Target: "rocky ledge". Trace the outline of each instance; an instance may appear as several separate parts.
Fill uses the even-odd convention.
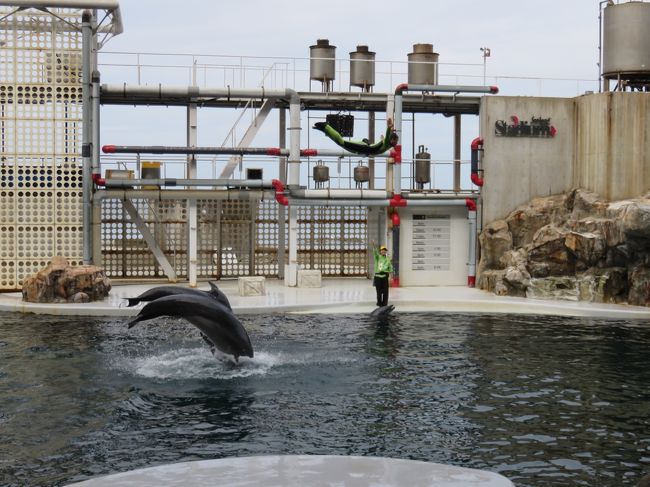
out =
[[[111,289],[111,284],[103,269],[97,266],[91,265],[72,266],[64,257],[55,256],[46,268],[31,276],[24,279],[22,287],[23,301],[39,303],[63,303],[67,302],[82,303],[93,301],[102,300],[107,297]]]
[[[614,202],[607,202],[594,193],[578,189],[568,193],[535,199],[511,212],[505,219],[494,221],[487,225],[479,236],[481,255],[478,272],[478,284],[480,288],[502,295],[607,303],[623,303],[650,307],[650,193],[642,197]]]

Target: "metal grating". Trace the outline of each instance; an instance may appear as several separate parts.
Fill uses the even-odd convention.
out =
[[[81,35],[79,30],[70,29],[69,24],[81,26],[80,10],[51,9],[69,25],[46,12],[29,9],[10,15],[15,7],[0,7],[0,125],[0,228],[4,228],[1,239],[0,266],[0,290],[19,290],[24,278],[42,269],[54,255],[62,255],[72,263],[81,263],[83,254],[81,198],[81,79]]]
[[[367,209],[363,207],[300,207],[298,213],[298,263],[304,269],[319,269],[323,276],[367,276]]]
[[[197,244],[198,259],[197,278],[217,279],[253,275],[272,277],[279,277],[278,257],[280,250],[280,234],[279,207],[275,201],[228,201],[198,200],[197,205],[198,217]],[[367,209],[360,207],[343,208],[337,207],[314,207],[299,209],[299,263],[305,269],[320,269],[324,276],[367,276]],[[138,230],[124,211],[120,200],[106,199],[102,201],[102,223],[101,228],[102,264],[110,278],[163,278],[164,274]],[[139,199],[132,201],[144,221],[180,279],[187,277],[187,213],[184,200],[164,201]],[[288,222],[284,221],[285,242],[288,242]]]

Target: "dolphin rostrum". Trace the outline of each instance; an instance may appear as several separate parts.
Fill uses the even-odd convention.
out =
[[[394,310],[394,305],[387,305],[385,306],[381,306],[377,308],[370,313],[370,316],[380,319],[385,318]]]
[[[254,357],[253,349],[248,334],[243,326],[231,311],[208,295],[176,294],[161,297],[150,302],[143,307],[135,318],[128,323],[129,329],[139,322],[163,316],[170,316],[183,318],[198,328],[207,340],[217,349],[227,355],[232,355],[237,363],[240,356]]]
[[[178,286],[160,286],[152,288],[133,298],[126,298],[128,302],[127,306],[130,307],[142,302],[149,302],[164,296],[177,295],[186,295],[207,296],[220,302],[230,310],[231,308],[230,304],[225,294],[212,283],[210,283],[211,289],[210,291],[206,291]]]

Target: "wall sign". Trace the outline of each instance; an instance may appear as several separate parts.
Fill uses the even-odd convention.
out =
[[[532,117],[531,121],[521,121],[517,116],[513,115],[510,119],[512,123],[508,123],[504,120],[497,120],[495,123],[495,135],[509,137],[527,137],[550,138],[554,137],[558,130],[550,124],[550,118],[541,118]]]
[[[412,249],[412,259],[411,270],[416,271],[448,271],[450,268],[450,253],[451,219],[450,215],[419,215],[415,214],[413,218]]]

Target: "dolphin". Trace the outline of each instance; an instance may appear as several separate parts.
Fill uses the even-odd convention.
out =
[[[129,330],[139,322],[163,316],[170,316],[183,318],[198,328],[206,340],[218,350],[227,355],[232,355],[237,363],[240,356],[254,357],[254,353],[249,337],[245,329],[233,313],[206,293],[206,295],[180,294],[163,296],[150,302],[143,307],[135,318],[128,323]]]
[[[219,302],[225,306],[228,309],[232,311],[231,305],[227,297],[217,286],[213,281],[208,281],[211,289],[207,292],[210,294]]]
[[[223,293],[214,284],[210,283],[212,289],[210,291],[206,291],[178,286],[160,286],[149,289],[138,296],[134,298],[123,298],[128,300],[127,306],[130,307],[142,302],[149,302],[164,296],[177,295],[192,295],[212,297],[223,304],[229,309],[231,309],[230,303]]]
[[[386,318],[394,309],[394,305],[387,305],[385,306],[381,306],[377,308],[370,313],[370,316],[380,319]]]

